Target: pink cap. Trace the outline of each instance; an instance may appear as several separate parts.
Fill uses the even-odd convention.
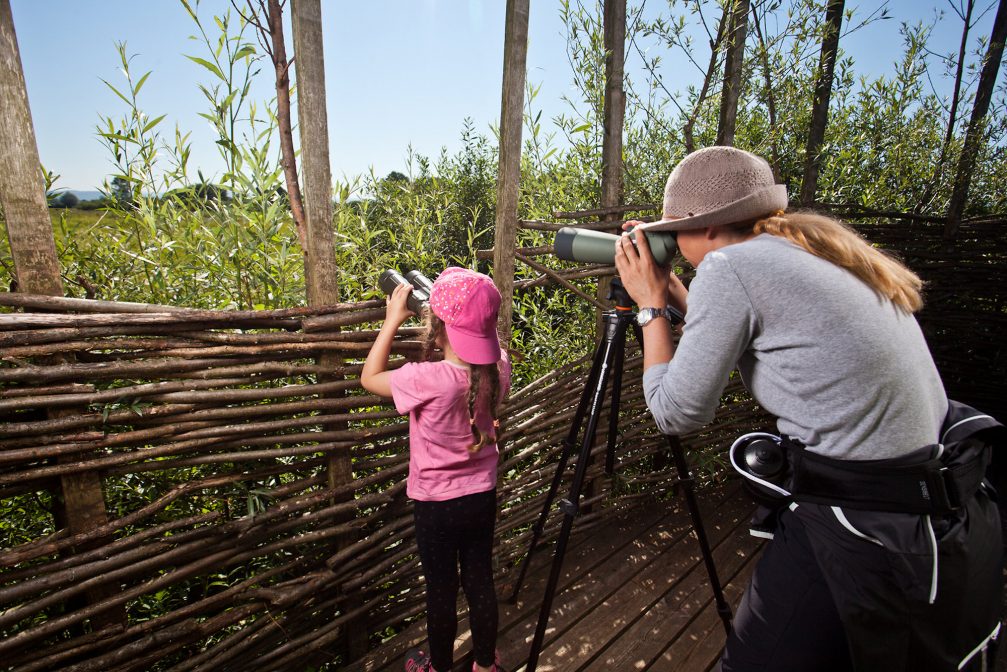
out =
[[[429,304],[433,313],[445,323],[447,336],[451,346],[461,359],[471,364],[490,364],[499,361],[501,354],[496,324],[501,300],[501,295],[490,277],[465,268],[448,267],[440,274],[433,284]]]

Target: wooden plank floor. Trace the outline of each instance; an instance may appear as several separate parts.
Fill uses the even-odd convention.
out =
[[[712,591],[682,498],[640,507],[571,538],[564,561],[537,670],[544,672],[570,672],[606,669],[705,672],[718,660],[724,640],[724,627],[714,608]],[[761,543],[747,533],[747,522],[754,505],[738,487],[700,492],[700,504],[706,529],[728,601],[735,607],[752,569]],[[505,668],[517,672],[525,666],[552,560],[552,545],[537,551],[516,604],[506,603],[513,589],[506,576],[497,587],[501,598],[498,646]],[[397,672],[403,669],[403,652],[425,640],[425,626],[421,621],[360,661],[346,668],[350,672]],[[471,642],[466,619],[460,619],[455,670],[471,670]]]

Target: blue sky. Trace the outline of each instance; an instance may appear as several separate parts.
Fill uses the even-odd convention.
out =
[[[486,134],[499,117],[505,0],[322,0],[331,161],[335,179],[373,170],[381,177],[394,169],[405,173],[407,148],[432,157],[443,147],[457,149],[464,118],[471,118],[477,130]],[[46,168],[61,175],[56,188],[88,190],[100,185],[112,166],[94,131],[100,115],[120,116],[125,108],[100,79],[123,85],[114,43],[125,41],[136,73],[153,71],[141,94],[141,104],[151,116],[168,114],[160,129],[170,135],[175,124],[192,133],[191,175],[198,166],[208,178],[221,172],[210,127],[197,113],[206,107],[196,81],[208,82],[207,73],[183,54],[203,55],[200,44],[189,40],[196,28],[178,0],[11,0],[41,159]],[[936,8],[944,8],[947,18],[938,27],[934,45],[940,51],[957,50],[961,22],[950,12],[948,0],[891,0],[888,5],[892,20],[869,26],[846,39],[842,47],[857,58],[858,70],[884,72],[901,53],[896,24],[929,18]],[[537,102],[547,118],[567,109],[561,97],[573,93],[557,1],[531,0],[528,80],[542,86]],[[228,0],[201,0],[198,11],[206,24],[230,7]],[[273,97],[269,73],[264,71],[252,97],[262,103]],[[847,0],[862,16],[879,3]],[[992,10],[973,32],[988,36]],[[647,12],[665,10],[665,0],[647,0]],[[978,1],[984,9],[990,0]]]

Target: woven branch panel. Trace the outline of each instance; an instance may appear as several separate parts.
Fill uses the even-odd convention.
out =
[[[0,494],[5,512],[0,581],[0,655],[14,670],[304,670],[310,664],[348,660],[423,611],[423,587],[404,482],[408,466],[407,423],[382,399],[363,392],[357,379],[384,302],[349,304],[321,311],[219,312],[153,307],[134,313],[132,305],[14,296],[0,296],[0,303],[59,312],[0,313]],[[502,578],[523,556],[583,389],[589,356],[513,393],[506,407],[500,473],[497,558]],[[630,344],[622,393],[617,477],[603,478],[604,431],[599,431],[589,476],[596,481],[590,512],[577,518],[581,531],[607,513],[674,486],[672,472],[662,473],[666,443],[650,423],[639,388],[641,359]],[[61,509],[60,493],[84,477],[98,478],[108,512],[96,528],[72,534]],[[394,347],[393,366],[419,354],[418,329],[402,329]],[[725,423],[736,426],[750,425],[759,410],[743,401],[724,408]],[[330,459],[351,456],[353,482],[331,484]],[[557,533],[561,516],[553,515],[545,532],[547,541]],[[685,437],[698,452],[705,437]]]

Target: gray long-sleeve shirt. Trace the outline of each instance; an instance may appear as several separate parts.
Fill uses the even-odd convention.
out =
[[[941,380],[915,318],[898,309],[849,272],[811,254],[784,239],[766,234],[711,252],[702,261],[689,290],[687,319],[677,351],[670,363],[649,367],[642,378],[647,403],[661,431],[677,435],[698,429],[712,420],[731,371],[737,367],[746,386],[761,406],[778,418],[778,430],[800,440],[814,452],[843,459],[879,459],[895,457],[937,442],[939,429],[948,407]]]

